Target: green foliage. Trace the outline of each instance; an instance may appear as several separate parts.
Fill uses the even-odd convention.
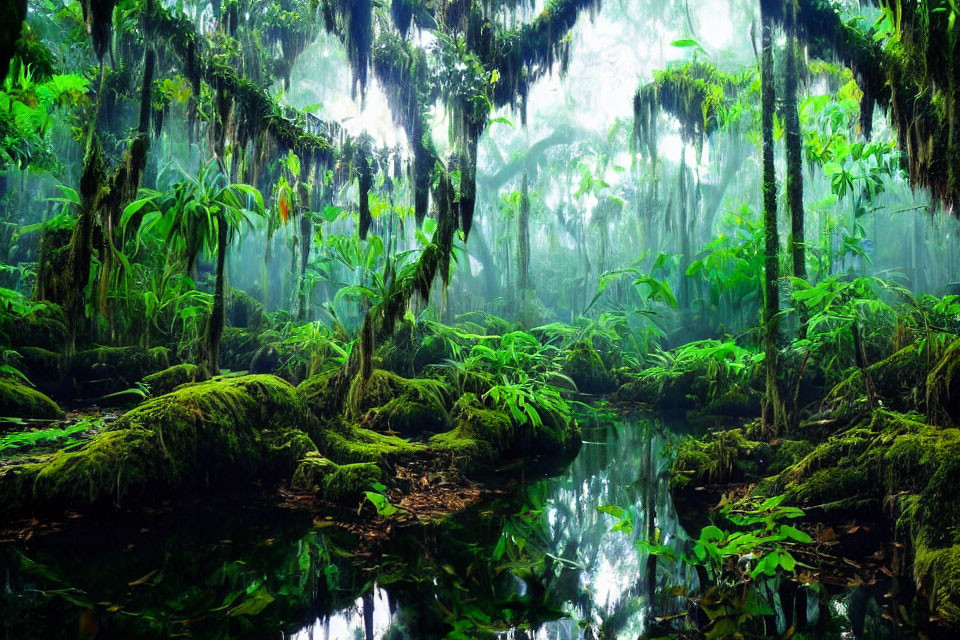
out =
[[[98,417],[85,417],[61,428],[55,427],[11,433],[0,437],[0,456],[28,452],[32,453],[62,450],[67,451],[82,445],[89,437],[91,433],[101,430],[104,426],[104,420]]]
[[[40,80],[29,65],[14,62],[12,72],[6,75],[0,95],[0,165],[12,165],[25,170],[28,165],[35,169],[53,170],[59,164],[52,145],[52,135],[61,111],[69,112],[88,103],[89,79],[79,74],[56,74]]]
[[[738,528],[726,530],[714,525],[705,526],[692,542],[689,554],[678,551],[675,543],[666,543],[658,538],[651,540],[638,537],[636,544],[642,550],[667,562],[679,562],[686,566],[701,568],[708,582],[700,585],[700,593],[688,595],[689,600],[706,616],[707,624],[701,631],[709,638],[728,638],[750,633],[763,618],[774,613],[774,598],[782,581],[791,579],[798,570],[808,566],[796,559],[793,554],[814,541],[809,534],[782,521],[803,517],[803,510],[782,506],[785,496],[779,495],[764,499],[751,499],[724,505],[718,513]],[[613,529],[629,532],[634,528],[631,512],[615,506],[602,506],[597,509],[618,521]]]
[[[142,189],[140,198],[127,205],[122,214],[119,227],[122,236],[132,232],[142,244],[145,235],[161,238],[167,248],[186,260],[188,273],[200,254],[210,256],[217,255],[217,225],[226,224],[228,245],[243,226],[254,227],[257,219],[265,216],[264,200],[259,191],[249,185],[228,183],[211,163],[199,171],[197,177],[187,176],[166,193]]]
[[[376,510],[377,514],[383,517],[389,517],[399,512],[398,508],[390,503],[389,499],[386,494],[386,487],[382,484],[376,483],[371,486],[372,491],[366,491],[365,495],[368,501],[373,505]]]

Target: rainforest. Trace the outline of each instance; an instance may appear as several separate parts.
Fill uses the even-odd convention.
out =
[[[323,640],[744,640],[949,640],[960,635],[960,4],[953,0],[3,0],[0,24],[0,640],[181,638]]]

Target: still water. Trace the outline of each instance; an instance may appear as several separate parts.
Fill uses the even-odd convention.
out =
[[[682,593],[696,586],[696,575],[681,563],[662,563],[656,568],[635,543],[637,537],[655,535],[677,550],[687,543],[668,491],[666,444],[678,430],[655,417],[625,418],[607,417],[584,427],[584,446],[569,466],[553,477],[533,477],[531,472],[499,493],[443,522],[396,527],[387,535],[373,536],[307,513],[282,509],[243,496],[211,504],[208,498],[119,519],[92,515],[70,521],[60,531],[0,545],[0,631],[6,639],[106,638],[205,638],[390,640],[475,637],[557,640],[640,637],[656,619],[682,610]],[[630,531],[611,531],[619,520],[597,509],[606,506],[621,507],[634,523]]]

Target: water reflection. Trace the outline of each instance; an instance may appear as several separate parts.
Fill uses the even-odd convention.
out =
[[[513,505],[493,505],[489,512],[513,514],[494,518],[499,539],[461,539],[469,545],[488,545],[481,560],[488,575],[471,574],[476,565],[468,563],[458,571],[442,564],[428,596],[414,580],[402,579],[384,588],[375,588],[373,598],[360,598],[351,606],[300,630],[293,638],[355,637],[370,640],[426,637],[425,612],[470,612],[460,620],[448,615],[448,622],[455,628],[486,631],[500,638],[570,640],[594,637],[602,631],[608,637],[639,637],[647,628],[651,616],[678,611],[683,598],[668,595],[667,587],[696,580],[684,566],[656,567],[651,558],[634,544],[638,536],[658,536],[667,544],[680,546],[685,539],[668,492],[666,438],[661,421],[648,418],[637,420],[609,420],[586,430],[584,448],[560,477],[541,480],[521,489]],[[597,510],[605,505],[617,505],[630,514],[634,525],[631,531],[610,531],[618,520]],[[412,625],[392,624],[391,606]],[[497,589],[497,575],[510,572],[505,588]]]
[[[332,640],[354,638],[361,640],[379,640],[385,637],[393,623],[393,616],[389,604],[387,592],[375,584],[371,593],[357,598],[353,605],[321,619],[317,619],[314,624],[293,634],[290,640]]]

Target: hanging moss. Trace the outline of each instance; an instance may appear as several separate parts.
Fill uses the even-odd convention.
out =
[[[877,4],[893,11],[899,28],[898,37],[889,42],[874,38],[873,32],[863,30],[856,19],[846,22],[834,4],[820,0],[800,0],[797,4],[799,33],[816,52],[833,52],[837,60],[851,68],[864,94],[862,112],[867,116],[862,124],[865,134],[870,132],[873,106],[877,105],[889,111],[896,126],[900,149],[906,154],[908,171],[912,184],[919,187],[929,187],[934,196],[960,214],[960,137],[950,133],[956,130],[960,97],[958,65],[960,61],[960,41],[950,20],[950,11],[930,11],[927,3],[878,0]],[[771,14],[784,23],[789,14],[789,2],[770,2]]]
[[[154,34],[168,43],[181,61],[184,76],[190,79],[195,96],[200,94],[201,80],[223,92],[236,104],[235,109],[244,128],[243,140],[256,139],[260,133],[269,133],[275,141],[280,154],[292,150],[306,163],[333,164],[334,150],[330,140],[314,134],[282,114],[272,97],[262,88],[250,80],[239,75],[236,69],[226,62],[206,53],[198,40],[196,27],[185,15],[154,3],[146,20]]]
[[[373,174],[370,163],[370,159],[366,150],[362,147],[358,151],[357,164],[358,185],[359,193],[359,219],[358,234],[361,240],[365,240],[372,221],[369,200],[370,193],[373,183]]]
[[[111,43],[115,0],[82,0],[81,5],[84,18],[91,36],[94,52],[102,60]]]
[[[654,73],[653,81],[640,87],[634,97],[634,128],[633,139],[638,148],[645,149],[651,158],[656,158],[656,133],[658,129],[657,117],[662,110],[679,121],[681,135],[685,142],[696,145],[697,149],[702,149],[704,140],[725,123],[727,113],[738,92],[745,90],[748,78],[722,73],[711,64],[693,60]]]

